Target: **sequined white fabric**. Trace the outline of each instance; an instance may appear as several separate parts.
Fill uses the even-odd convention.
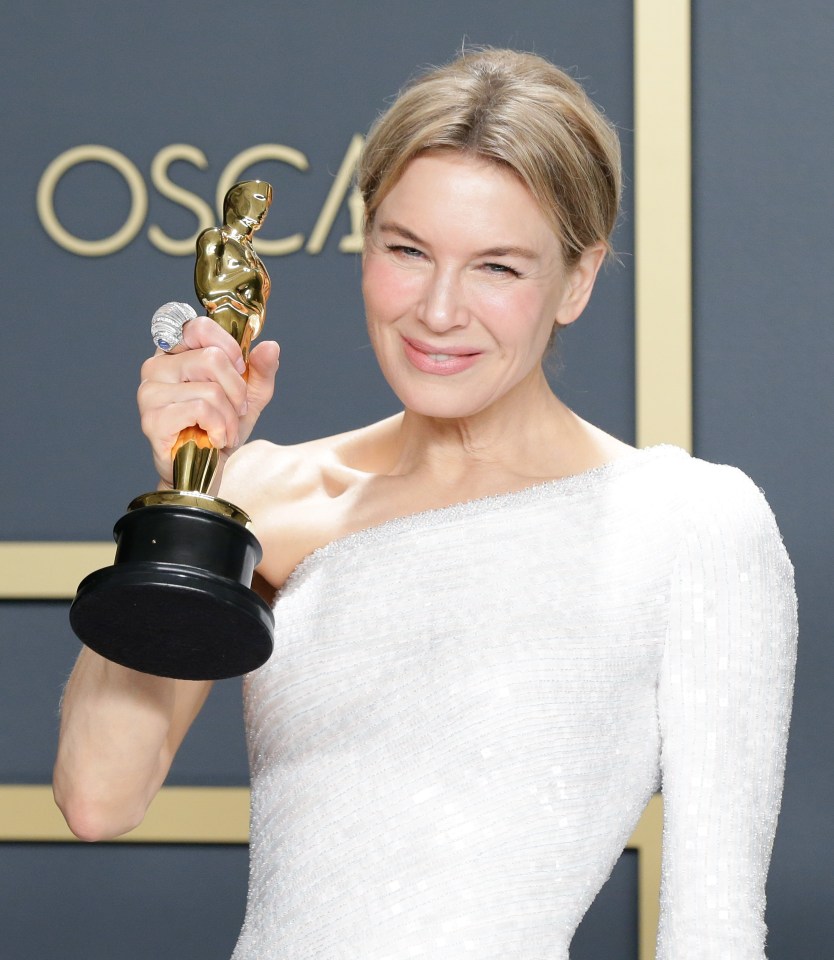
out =
[[[792,690],[796,623],[792,571],[770,511],[755,485],[738,470],[697,461],[674,447],[644,450],[577,477],[392,521],[334,542],[310,555],[290,577],[276,604],[276,650],[270,662],[245,680],[245,703],[252,777],[251,874],[246,919],[233,960],[463,960],[566,960],[573,931],[615,864],[650,795],[662,782],[665,796],[664,870],[658,960],[762,960],[764,886],[780,799]]]

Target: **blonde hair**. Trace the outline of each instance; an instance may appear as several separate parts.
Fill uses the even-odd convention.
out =
[[[508,50],[490,49],[467,52],[444,67],[434,69],[409,84],[370,130],[358,171],[358,185],[364,199],[366,230],[372,226],[377,208],[417,154],[434,149],[453,149],[501,164],[519,175],[561,238],[565,264],[574,264],[585,249],[600,241],[611,253],[610,238],[618,215],[622,178],[619,140],[615,131],[577,82],[551,63],[535,55]]]

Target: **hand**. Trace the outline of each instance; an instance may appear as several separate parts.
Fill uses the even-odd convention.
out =
[[[155,465],[161,479],[170,486],[173,479],[171,451],[182,428],[197,425],[206,431],[212,444],[220,451],[221,466],[230,453],[248,438],[261,412],[272,397],[279,356],[278,344],[271,341],[262,342],[250,352],[248,383],[242,376],[246,369],[239,346],[232,336],[207,317],[198,317],[187,322],[183,328],[183,343],[169,353],[158,352],[143,364],[137,397],[140,411],[142,430],[151,443]]]

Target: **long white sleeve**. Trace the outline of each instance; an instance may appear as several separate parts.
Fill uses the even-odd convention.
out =
[[[669,626],[659,684],[662,777],[665,817],[661,914],[657,960],[763,960],[765,938],[765,884],[781,797],[792,694],[796,643],[796,609],[792,569],[769,507],[753,483],[737,470],[708,466],[694,477],[672,584]]]

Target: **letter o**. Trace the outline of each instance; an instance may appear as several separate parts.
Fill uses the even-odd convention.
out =
[[[147,213],[148,203],[147,190],[139,170],[125,155],[114,149],[101,145],[90,144],[71,148],[54,159],[45,170],[38,185],[36,198],[38,215],[45,230],[58,245],[79,256],[97,257],[117,252],[133,240],[143,225]],[[60,223],[54,210],[54,194],[58,181],[71,167],[86,162],[100,162],[111,166],[123,177],[130,191],[131,205],[129,215],[121,228],[110,236],[97,240],[84,240],[73,235]]]

